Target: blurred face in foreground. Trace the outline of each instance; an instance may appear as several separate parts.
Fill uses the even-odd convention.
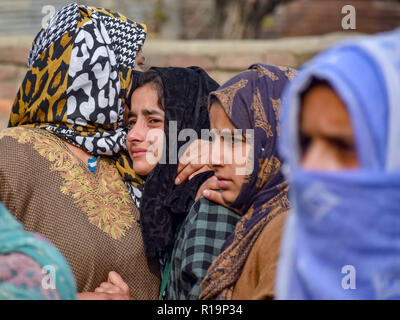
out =
[[[162,154],[164,131],[164,112],[159,105],[157,90],[154,84],[149,83],[133,91],[131,99],[131,108],[128,117],[129,131],[126,143],[129,154],[133,162],[133,168],[138,175],[146,176],[153,170],[161,158]]]
[[[246,169],[246,161],[240,161],[246,159],[249,151],[245,136],[241,134],[234,133],[235,127],[227,115],[219,102],[214,102],[211,106],[209,114],[213,139],[211,155],[211,164],[216,176],[218,180],[218,188],[222,191],[221,196],[225,202],[234,202],[238,196],[245,179],[245,175],[237,173]],[[236,156],[239,152],[240,157]]]
[[[300,119],[300,139],[302,155],[301,160],[301,165],[305,170],[334,171],[358,168],[359,164],[357,157],[356,148],[350,118],[344,104],[330,86],[323,84],[318,84],[305,93],[302,103]]]

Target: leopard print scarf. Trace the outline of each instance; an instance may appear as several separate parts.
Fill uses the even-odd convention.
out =
[[[125,181],[134,187],[140,184],[141,180],[131,168],[125,149],[126,131],[123,127],[123,114],[126,94],[131,81],[131,77],[135,62],[136,52],[140,50],[146,38],[146,26],[132,21],[119,13],[106,9],[83,6],[72,3],[59,10],[44,28],[37,34],[30,51],[28,61],[28,70],[13,105],[8,127],[23,126],[41,128],[51,132],[70,143],[82,148],[94,156],[99,155],[118,156],[117,166]]]

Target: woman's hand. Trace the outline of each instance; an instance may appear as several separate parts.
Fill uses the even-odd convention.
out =
[[[178,185],[182,183],[187,179],[191,180],[195,176],[200,173],[212,170],[209,164],[210,147],[211,145],[209,141],[198,139],[191,144],[180,158],[177,172],[177,176],[175,180],[175,184]]]
[[[117,272],[111,271],[108,276],[107,282],[103,282],[98,288],[96,288],[94,293],[97,294],[104,295],[109,298],[108,300],[131,300],[129,286],[124,282],[122,278]]]
[[[204,193],[205,191],[214,190],[218,190],[217,179],[215,176],[212,176],[203,183],[199,188],[196,195],[195,199],[196,201],[202,196],[206,197],[206,198],[219,204],[224,205],[223,203],[222,197],[218,197],[217,195],[211,195],[212,199],[207,198]],[[220,195],[218,191],[216,193]],[[207,194],[210,196],[208,192]]]
[[[201,196],[203,196],[207,199],[223,206],[229,208],[229,207],[225,202],[222,197],[220,192],[218,192],[219,188],[217,184],[218,180],[215,176],[212,176],[203,183],[198,190],[195,200],[197,201]]]
[[[78,293],[77,296],[78,300],[128,300],[125,295],[115,294],[104,293],[96,292],[81,292],[83,293]]]
[[[223,199],[221,193],[217,191],[219,188],[217,184],[218,179],[214,176],[212,176],[203,183],[198,190],[195,200],[197,201],[201,196],[203,196],[207,199],[225,207],[239,214],[238,210],[235,209],[230,207]]]

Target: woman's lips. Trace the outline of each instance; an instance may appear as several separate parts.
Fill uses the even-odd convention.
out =
[[[217,177],[218,181],[217,179],[217,184],[218,188],[223,189],[227,187],[231,183],[231,179],[226,179],[221,177]]]
[[[147,151],[146,149],[140,148],[133,148],[132,147],[131,152],[133,158],[138,158],[143,156],[146,155]]]

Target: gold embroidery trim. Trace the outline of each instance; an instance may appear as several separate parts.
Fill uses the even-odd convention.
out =
[[[259,163],[260,169],[258,176],[258,178],[256,188],[261,189],[269,179],[277,174],[281,166],[281,164],[278,158],[274,156],[273,156],[269,159],[267,158],[263,159],[259,159]]]
[[[241,79],[241,80],[227,87],[217,91],[213,92],[213,94],[217,97],[229,118],[231,118],[232,114],[232,107],[234,99],[236,95],[237,91],[243,88],[247,85],[248,80],[244,79]]]
[[[265,112],[263,104],[261,100],[261,95],[259,89],[257,88],[256,92],[253,97],[253,101],[251,107],[251,111],[252,109],[254,113],[255,127],[258,127],[265,131],[267,138],[272,137],[273,133],[271,129],[271,126],[268,121]]]
[[[51,165],[50,171],[59,173],[64,182],[60,189],[62,193],[73,198],[75,205],[88,215],[89,222],[116,240],[120,240],[125,235],[127,230],[131,228],[134,218],[132,214],[132,201],[128,192],[121,192],[121,190],[127,190],[111,159],[103,158],[99,159],[99,163],[98,174],[101,170],[101,175],[92,173],[82,166],[78,164],[78,160],[63,147],[57,137],[41,129],[30,129],[22,127],[16,127],[0,131],[0,139],[6,136],[14,138],[21,144],[31,143],[36,151],[42,156],[50,161]]]

